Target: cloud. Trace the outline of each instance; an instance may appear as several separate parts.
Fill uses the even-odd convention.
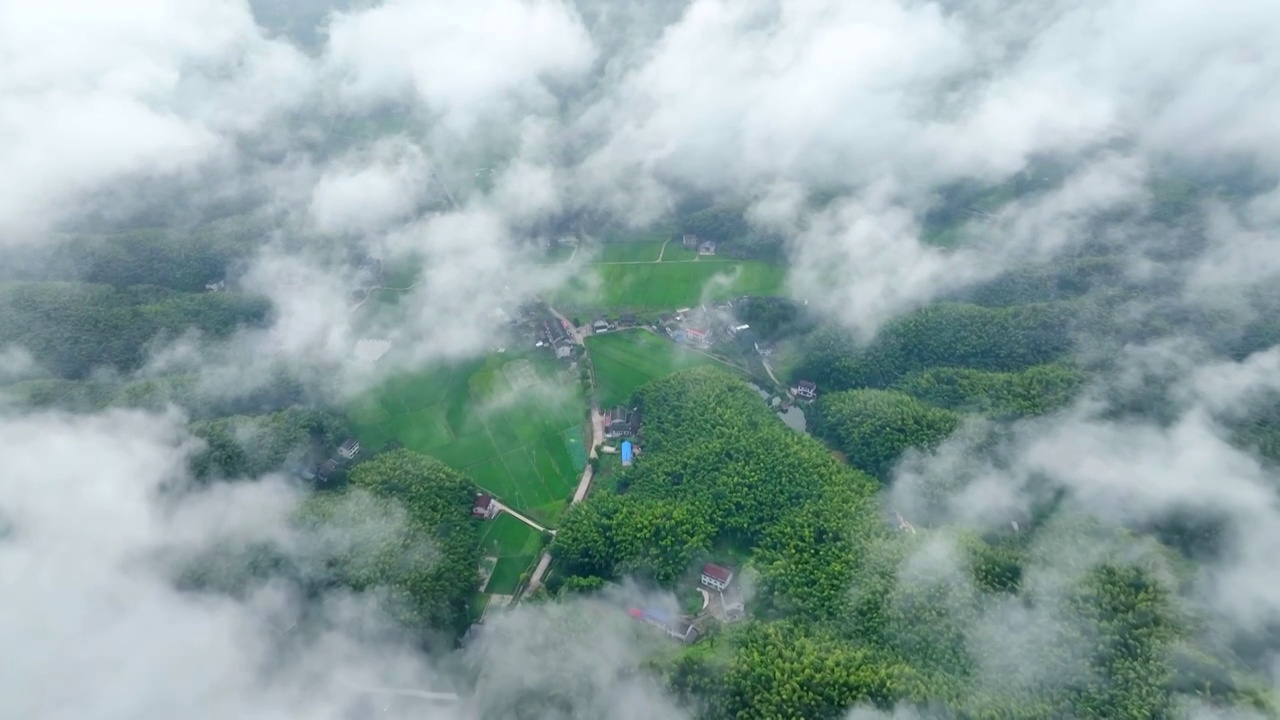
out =
[[[509,104],[543,106],[554,101],[548,82],[573,79],[591,66],[595,53],[591,40],[569,5],[555,0],[484,0],[480,2],[428,2],[421,0],[392,0],[376,8],[336,14],[330,22],[327,59],[331,72],[339,78],[339,100],[345,104],[366,105],[373,102],[413,100],[439,116],[453,129],[464,131],[489,112],[510,112]]]
[[[327,165],[312,191],[310,214],[318,231],[331,234],[367,234],[408,219],[426,194],[430,180],[430,169],[420,147],[401,138],[389,138]]]
[[[289,520],[302,496],[301,489],[276,476],[193,489],[184,486],[186,456],[195,446],[178,415],[113,411],[99,416],[38,415],[0,418],[0,444],[9,468],[0,496],[7,532],[0,540],[0,570],[19,581],[0,600],[0,640],[25,661],[0,678],[8,710],[17,716],[59,718],[264,717],[348,718],[353,705],[393,706],[393,717],[458,718],[545,701],[581,716],[627,719],[684,717],[652,680],[634,672],[643,653],[667,640],[639,626],[613,605],[592,600],[521,608],[495,619],[485,640],[468,650],[465,659],[480,680],[476,693],[462,692],[462,703],[430,703],[411,693],[454,691],[459,678],[430,662],[383,621],[370,598],[335,593],[311,602],[279,580],[265,580],[231,596],[178,589],[174,574],[201,554],[271,542],[297,564],[321,566],[328,557],[344,557],[397,532],[395,515],[371,526],[359,510],[333,517],[334,527],[319,535],[302,534]]]
[[[0,234],[8,243],[39,240],[43,232],[82,209],[77,203],[93,190],[120,180],[182,174],[233,150],[230,144],[236,133],[259,128],[264,117],[296,100],[300,88],[306,89],[306,71],[296,51],[260,36],[246,5],[208,1],[134,0],[110,9],[71,0],[44,3],[7,2],[0,5],[0,87],[0,161],[7,170],[0,186]]]

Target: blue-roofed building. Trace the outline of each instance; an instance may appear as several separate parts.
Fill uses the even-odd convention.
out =
[[[621,445],[621,455],[622,465],[626,467],[631,465],[633,461],[633,452],[632,443],[629,441],[624,441]]]

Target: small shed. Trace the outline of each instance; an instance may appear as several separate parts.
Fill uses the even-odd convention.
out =
[[[633,449],[631,441],[623,441],[621,445],[621,460],[624,467],[630,466],[633,462]]]

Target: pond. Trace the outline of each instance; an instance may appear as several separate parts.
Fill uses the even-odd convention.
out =
[[[782,398],[772,394],[754,383],[750,383],[754,390],[774,408],[777,415],[787,426],[801,433],[806,431],[807,424],[805,416],[799,405],[793,405],[785,410],[781,409],[783,402]]]

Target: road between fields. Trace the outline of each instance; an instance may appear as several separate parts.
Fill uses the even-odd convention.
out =
[[[493,497],[490,502],[497,507],[499,511],[506,513],[525,524],[541,532],[548,532],[554,535],[556,530],[550,530],[510,507]]]
[[[591,423],[592,435],[590,449],[588,455],[589,459],[597,457],[596,447],[602,443],[604,438],[603,417],[597,404],[593,399],[591,409]],[[550,565],[551,557],[550,552],[544,552],[533,572],[523,594],[532,593],[540,587]],[[589,460],[582,475],[570,504],[576,504],[582,501],[589,491],[593,476],[593,469]],[[584,347],[584,358],[586,353],[583,333],[558,311],[548,305],[549,312],[569,328],[576,343]]]

